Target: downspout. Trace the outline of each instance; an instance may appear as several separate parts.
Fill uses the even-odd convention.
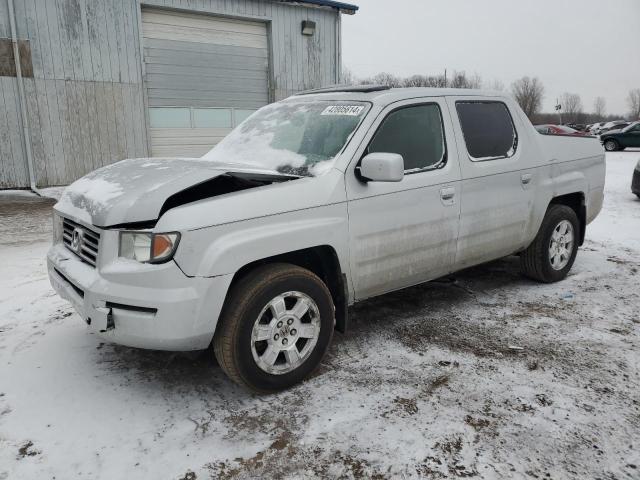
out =
[[[21,66],[19,47],[18,43],[13,0],[7,0],[9,15],[11,34],[16,75],[19,97],[21,122],[23,131],[23,136],[26,155],[26,160],[30,186],[31,190],[38,194],[34,172],[29,129],[29,124],[27,114],[26,103]]]
[[[337,13],[335,29],[335,84],[337,85],[341,84],[342,80],[342,76],[341,72],[342,68],[341,51],[341,13],[340,9],[337,9]]]

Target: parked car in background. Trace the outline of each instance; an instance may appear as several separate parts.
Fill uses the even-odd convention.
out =
[[[583,136],[587,134],[585,133],[564,125],[554,125],[549,124],[545,125],[538,125],[534,127],[539,133],[549,135],[574,135]]]
[[[602,210],[606,155],[594,137],[539,135],[512,96],[472,90],[357,86],[325,89],[302,93],[258,110],[200,159],[162,158],[124,160],[97,170],[70,185],[54,208],[54,241],[47,258],[50,281],[57,292],[71,302],[90,330],[106,340],[135,347],[169,350],[199,350],[211,345],[219,364],[232,380],[261,393],[281,390],[302,381],[318,367],[331,342],[334,329],[344,332],[348,324],[348,305],[515,253],[520,256],[523,274],[546,284],[564,279],[575,261],[586,227]]]
[[[629,125],[631,123],[623,120],[619,120],[619,121],[608,122],[599,129],[598,134],[600,135],[604,133],[609,131],[621,129]]]
[[[578,131],[583,132],[586,130],[586,125],[582,124],[570,123],[564,125],[566,126],[573,129]]]
[[[593,133],[597,135],[601,134],[605,129],[610,129],[616,127],[617,125],[627,123],[623,120],[617,120],[619,121],[605,122],[600,124],[599,126],[594,129]]]
[[[600,128],[602,128],[605,124],[607,122],[599,122],[591,125],[589,129],[590,134],[595,135],[597,135],[599,132]]]
[[[624,150],[625,148],[634,147],[640,148],[640,121],[630,124],[621,130],[617,129],[606,132],[600,135],[600,140],[606,151],[613,151]]]
[[[640,198],[640,160],[639,160],[635,168],[632,179],[632,183],[631,187],[632,193],[633,193],[638,196],[639,200]]]

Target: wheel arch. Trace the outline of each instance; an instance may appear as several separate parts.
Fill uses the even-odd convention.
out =
[[[336,328],[340,333],[345,333],[348,327],[348,285],[346,273],[342,270],[337,252],[331,245],[319,245],[311,247],[279,254],[255,260],[244,265],[235,272],[228,291],[231,291],[235,284],[248,275],[258,267],[273,263],[289,263],[311,271],[319,277],[327,286],[330,292],[335,306]]]
[[[580,224],[579,239],[579,246],[584,243],[586,228],[586,216],[587,218],[585,195],[583,192],[576,192],[557,196],[552,198],[548,207],[554,204],[567,206],[573,209],[577,216]]]

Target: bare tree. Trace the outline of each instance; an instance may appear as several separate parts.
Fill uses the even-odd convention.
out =
[[[532,78],[527,76],[525,76],[513,82],[511,87],[512,93],[518,103],[526,115],[531,119],[540,110],[543,98],[544,98],[544,87],[537,77]]]
[[[631,120],[636,120],[640,119],[640,88],[636,88],[631,90],[628,95],[627,99],[628,105],[630,109]]]
[[[420,75],[412,75],[412,76],[405,78],[401,81],[403,87],[422,87],[427,86],[427,77]]]
[[[384,72],[380,72],[371,79],[372,84],[385,85],[391,87],[401,87],[401,80],[396,76],[392,74]]]
[[[458,72],[454,70],[451,80],[447,86],[454,88],[458,88],[475,89],[480,88],[482,84],[482,80],[480,76],[476,73],[472,76],[468,77],[465,71]]]
[[[472,76],[468,76],[464,71],[453,73],[453,79],[447,80],[444,75],[425,75],[417,74],[402,78],[389,73],[383,72],[379,73],[372,77],[364,78],[357,80],[353,78],[352,83],[361,85],[372,84],[378,84],[393,87],[432,87],[441,88],[445,87],[462,88],[481,88],[482,84],[482,78],[477,73]]]
[[[560,102],[565,120],[571,122],[575,122],[579,121],[583,111],[583,107],[580,95],[566,92],[560,98]]]
[[[443,75],[438,75],[434,76],[427,76],[425,79],[425,86],[430,87],[442,88],[447,86],[447,82],[445,76]]]
[[[474,73],[474,75],[469,78],[468,88],[478,89],[482,88],[483,83],[482,78],[478,73]]]
[[[347,67],[343,65],[341,71],[341,75],[340,83],[344,85],[354,85],[356,82],[355,75],[354,77],[352,70]]]
[[[490,90],[499,91],[504,91],[505,87],[504,83],[498,79],[494,79],[492,83],[488,86]]]
[[[600,119],[604,117],[606,112],[606,101],[602,96],[601,98],[600,96],[595,98],[594,102],[594,106],[593,113],[598,119]]]

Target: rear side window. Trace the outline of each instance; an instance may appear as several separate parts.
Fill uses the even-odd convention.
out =
[[[405,172],[409,173],[426,169],[434,168],[443,164],[445,159],[445,147],[442,120],[439,106],[435,104],[425,104],[401,108],[390,113],[384,120],[376,132],[367,149],[367,153],[383,152],[401,154],[404,160]]]
[[[517,146],[517,135],[512,118],[505,104],[501,102],[456,102],[457,111],[469,155],[476,161],[490,160],[509,157],[515,153]]]

